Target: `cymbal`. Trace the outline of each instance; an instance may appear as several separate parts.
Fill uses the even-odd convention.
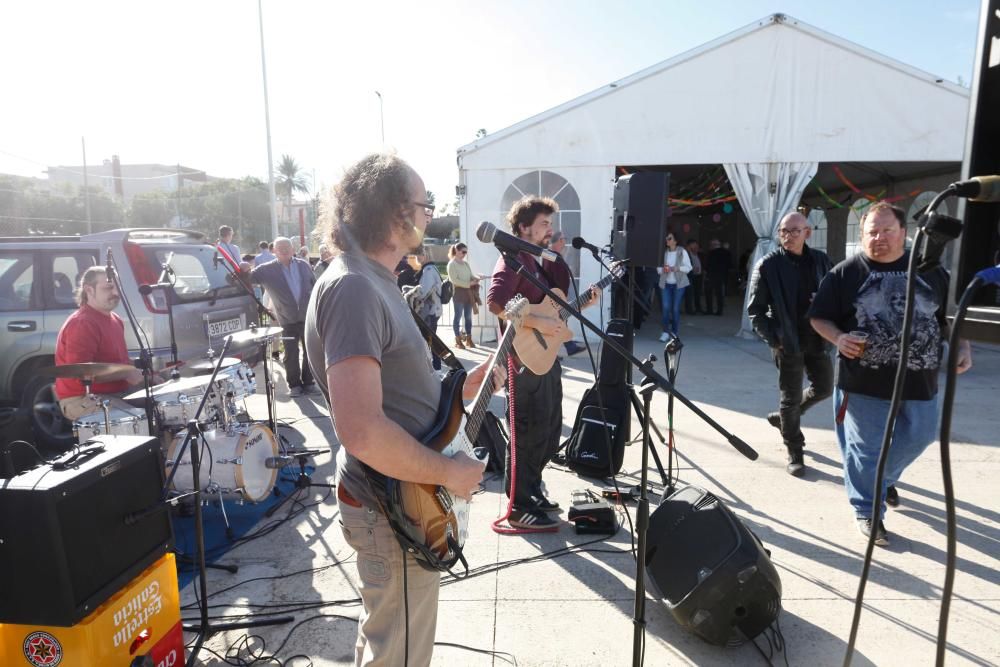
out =
[[[99,362],[84,362],[79,363],[45,367],[38,371],[42,376],[55,377],[100,380],[107,381],[119,379],[136,370],[135,366],[130,364]]]
[[[176,392],[187,391],[194,389],[199,389],[203,392],[209,385],[207,376],[193,376],[193,377],[183,378],[167,381],[152,387],[151,392],[153,397]],[[141,389],[121,398],[126,401],[141,400],[145,398],[145,389]]]
[[[257,342],[276,335],[282,333],[282,327],[258,327],[239,332],[230,334],[231,340],[233,344],[239,344],[251,342]]]
[[[216,365],[216,360],[208,359],[204,359],[199,361],[185,363],[184,367],[186,370],[199,371],[213,371]],[[221,368],[228,368],[240,364],[242,360],[232,357],[225,357],[222,361]]]

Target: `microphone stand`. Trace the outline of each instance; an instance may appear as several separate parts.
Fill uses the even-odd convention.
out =
[[[633,667],[639,667],[642,663],[642,648],[645,625],[645,548],[648,519],[647,473],[649,441],[647,424],[650,420],[651,392],[656,386],[674,397],[725,438],[732,447],[751,460],[758,459],[758,453],[741,439],[725,429],[675,388],[671,382],[654,369],[651,358],[641,361],[615,341],[562,299],[524,267],[513,251],[498,247],[507,265],[594,333],[608,347],[614,350],[646,375],[641,390],[644,400],[643,422],[644,426],[640,497],[638,503],[638,515],[636,530],[638,534],[636,562],[633,655]]]
[[[268,411],[268,425],[273,434],[277,435],[275,396],[270,365],[272,361],[270,351],[271,341],[270,337],[260,342],[260,348],[263,359],[264,378],[266,399]],[[244,282],[226,259],[218,259],[217,250],[213,260],[216,270],[220,262],[232,280],[236,282],[256,303],[258,311],[258,322],[263,326],[264,315],[269,311],[257,296],[253,289]],[[257,325],[251,324],[251,331]]]
[[[207,569],[205,558],[205,550],[200,472],[201,459],[197,444],[191,447],[191,458],[195,515],[196,556],[199,573],[199,593],[200,621],[196,624],[183,622],[182,626],[185,631],[196,632],[197,636],[185,667],[193,667],[204,642],[208,637],[216,633],[236,629],[285,624],[295,620],[290,615],[266,619],[239,621],[231,623],[209,623],[208,614]],[[179,449],[163,488],[164,498],[171,485],[178,466],[194,435],[204,444],[204,437],[198,420],[208,399],[209,392],[204,392],[194,416],[187,424],[187,432],[184,441]],[[222,350],[211,375],[210,384],[214,384],[232,340],[230,336],[226,336]]]
[[[153,415],[153,404],[151,384],[152,364],[152,355],[151,346],[145,333],[139,326],[138,322],[121,282],[116,263],[113,257],[112,249],[108,247],[106,255],[107,267],[109,275],[109,279],[113,281],[119,294],[120,299],[139,349],[139,365],[143,378],[145,398],[145,411],[147,420],[148,432],[151,436],[155,434]]]
[[[171,353],[171,360],[172,366],[170,374],[172,380],[176,380],[180,378],[180,374],[178,366],[178,350],[175,333],[173,310],[173,306],[176,296],[174,281],[169,279],[174,273],[170,264],[173,254],[172,250],[161,266],[161,273],[157,280],[157,286],[164,286],[164,297],[167,304],[169,333],[170,333]],[[169,293],[165,286],[169,286]]]

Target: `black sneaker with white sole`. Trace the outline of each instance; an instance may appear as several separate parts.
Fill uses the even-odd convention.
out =
[[[512,527],[524,530],[553,531],[558,529],[559,523],[543,512],[530,511],[513,508],[508,518],[508,522]]]
[[[534,495],[530,497],[532,501],[531,511],[536,512],[560,512],[561,508],[559,504],[547,498],[543,495]]]

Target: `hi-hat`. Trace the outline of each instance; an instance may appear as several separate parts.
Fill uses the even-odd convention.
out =
[[[258,327],[249,329],[244,331],[231,334],[229,336],[233,344],[239,344],[251,342],[257,342],[276,335],[282,333],[282,327]]]
[[[41,375],[49,377],[86,379],[110,381],[123,378],[131,372],[136,370],[136,367],[130,364],[99,362],[81,362],[83,363],[67,364],[41,368],[38,372]]]

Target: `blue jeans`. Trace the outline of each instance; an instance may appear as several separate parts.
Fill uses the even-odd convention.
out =
[[[837,386],[834,391],[835,431],[842,455],[844,481],[849,500],[857,517],[870,518],[874,504],[876,469],[888,413],[890,401],[855,393],[847,394]],[[880,517],[884,516],[886,487],[896,483],[906,468],[917,459],[937,437],[938,417],[937,396],[925,401],[906,400],[902,402],[896,421],[882,486],[878,492],[880,505]]]
[[[664,332],[671,332],[676,335],[678,331],[680,316],[680,310],[683,299],[683,295],[686,287],[679,287],[675,284],[666,284],[662,290],[662,328]]]
[[[454,311],[453,328],[456,338],[460,337],[461,333],[460,324],[463,314],[465,318],[465,333],[471,336],[472,328],[472,303],[462,304],[453,301]]]

